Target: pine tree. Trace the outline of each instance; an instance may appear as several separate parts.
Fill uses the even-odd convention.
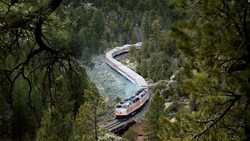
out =
[[[96,10],[94,13],[92,18],[89,23],[91,34],[91,38],[92,38],[91,42],[92,44],[91,48],[93,53],[99,53],[104,50],[101,50],[101,42],[103,38],[105,26],[105,21],[102,10]]]
[[[129,58],[131,62],[134,62],[135,61],[136,51],[136,47],[135,46],[131,46],[129,49],[129,57],[131,58]]]
[[[161,131],[162,129],[161,125],[162,126],[159,121],[161,116],[163,115],[165,107],[164,104],[164,99],[162,95],[157,91],[156,91],[151,101],[150,105],[149,110],[145,115],[145,123],[146,127],[145,128],[146,136],[146,140],[149,141],[160,141],[160,139],[158,135]]]
[[[130,129],[122,136],[125,141],[136,141],[137,139],[138,138],[136,133],[131,129]]]
[[[71,133],[72,131],[72,120],[70,116],[71,115],[68,115],[64,116],[60,113],[61,112],[54,107],[50,107],[52,108],[48,108],[44,113],[43,120],[42,118],[41,126],[37,132],[37,136],[36,140],[39,141],[68,141]]]
[[[98,91],[94,84],[91,84],[89,89],[85,91],[86,102],[80,107],[79,114],[76,120],[76,127],[77,125],[76,133],[77,131],[79,135],[80,134],[82,141],[88,140],[89,141],[97,141],[99,137],[100,133],[100,128],[98,124],[102,119],[103,111],[105,107],[105,104],[102,97],[98,94]]]
[[[211,0],[203,1],[199,0],[195,3],[192,1],[182,1],[176,2],[176,7],[180,8],[182,20],[176,27],[171,28],[177,40],[177,45],[182,55],[185,55],[185,61],[182,65],[180,71],[181,78],[179,82],[181,85],[180,90],[184,93],[189,94],[189,98],[190,104],[178,112],[175,123],[173,125],[177,124],[182,132],[175,137],[182,139],[207,140],[250,140],[250,108],[249,85],[248,80],[250,76],[249,69],[250,64],[249,55],[250,42],[249,33],[250,24],[249,7],[250,3],[246,1],[215,1]],[[165,129],[171,124],[170,122]]]

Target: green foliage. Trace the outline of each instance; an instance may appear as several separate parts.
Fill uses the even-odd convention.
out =
[[[73,122],[70,116],[70,115],[63,116],[60,111],[59,111],[54,107],[50,107],[52,108],[48,108],[44,113],[43,120],[42,118],[41,126],[37,132],[37,136],[36,140],[39,141],[68,141],[70,135],[72,131],[72,122]]]
[[[76,119],[76,126],[74,131],[75,133],[74,137],[75,136],[81,136],[77,138],[83,141],[87,140],[92,141],[97,141],[100,135],[101,130],[98,124],[102,121],[102,117],[104,108],[105,108],[105,104],[103,99],[98,93],[98,91],[94,84],[91,84],[88,90],[85,90],[85,93],[86,101],[80,108],[78,117]]]
[[[164,140],[188,140],[192,139],[203,140],[250,140],[249,132],[250,130],[249,117],[249,96],[246,92],[249,90],[248,79],[250,74],[245,72],[249,70],[249,59],[243,59],[249,56],[249,38],[248,38],[250,17],[245,13],[249,11],[249,4],[244,1],[209,1],[198,1],[194,5],[193,1],[187,1],[175,2],[176,6],[182,10],[180,17],[181,21],[176,26],[172,28],[172,32],[176,39],[177,46],[182,55],[186,58],[181,66],[178,80],[180,92],[188,94],[189,100],[189,105],[180,109],[177,113],[175,122],[167,122],[170,120],[166,118],[162,121],[169,123],[164,127],[163,133],[160,137]],[[175,131],[175,126],[183,130],[178,133]]]
[[[137,47],[134,46],[130,47],[129,52],[130,57],[129,55],[130,58],[130,61],[133,61],[131,62],[135,61],[136,52],[136,48]]]
[[[147,77],[151,79],[156,82],[156,81],[170,79],[168,78],[172,75],[172,71],[175,67],[176,69],[176,64],[171,62],[170,60],[173,60],[176,54],[175,44],[173,44],[173,41],[165,39],[170,37],[170,35],[162,31],[162,29],[161,24],[159,20],[154,20],[151,26],[150,30],[152,31],[149,39],[143,42],[142,49],[139,50],[138,53],[134,54],[133,56],[139,64],[137,68],[137,70],[142,76]]]
[[[166,114],[168,114],[168,117],[171,118],[176,115],[177,112],[181,110],[179,109],[182,109],[185,105],[186,104],[176,101],[174,101],[166,110]]]
[[[73,55],[72,50],[79,52],[80,48],[71,48],[71,40],[77,27],[74,17],[69,16],[74,12],[68,7],[61,6],[59,11],[54,12],[61,3],[61,0],[44,0],[40,1],[0,1],[1,10],[0,15],[0,44],[1,48],[0,53],[0,98],[1,102],[0,115],[0,140],[34,140],[36,132],[42,120],[44,122],[39,132],[39,140],[47,140],[44,136],[55,134],[48,140],[67,140],[71,129],[66,128],[66,124],[71,124],[71,117],[75,117],[81,104],[84,102],[83,93],[83,89],[88,88],[88,81],[87,76],[83,69],[79,67],[77,63],[72,59],[71,55]],[[50,112],[46,113],[47,107],[52,107]],[[62,122],[62,125],[56,126],[57,122]],[[50,116],[51,113],[54,113],[58,116]],[[49,116],[46,120],[44,114]],[[63,135],[58,134],[59,130]]]
[[[141,41],[142,37],[141,29],[142,27],[142,20],[141,18],[145,11],[151,10],[150,5],[154,2],[150,0],[145,2],[140,0],[136,1],[131,0],[127,1],[102,1],[98,0],[86,1],[75,0],[71,1],[67,0],[63,1],[50,0],[34,1],[29,0],[27,1],[0,1],[0,11],[0,44],[1,48],[0,53],[0,101],[0,123],[1,127],[0,134],[9,138],[12,136],[20,136],[15,138],[21,138],[25,135],[32,136],[40,124],[41,120],[46,121],[42,111],[48,111],[46,107],[53,107],[58,115],[56,120],[61,121],[60,116],[64,117],[70,114],[74,120],[77,116],[80,107],[88,97],[83,97],[89,92],[83,91],[89,88],[88,79],[85,72],[71,58],[82,59],[84,64],[90,64],[92,54],[102,53],[109,46],[125,43]],[[151,12],[145,12],[151,15],[149,19],[148,28],[154,19],[156,13],[160,17],[158,12],[153,12],[157,7]],[[46,125],[51,124],[51,128],[53,123],[47,121]],[[146,75],[148,71],[142,70]],[[56,131],[51,130],[51,134]],[[17,134],[13,135],[16,130]],[[52,139],[58,139],[57,137]]]
[[[137,139],[138,138],[136,133],[131,129],[130,129],[122,136],[125,141],[136,141]]]
[[[96,34],[97,38],[102,38],[104,30],[104,23],[105,25],[104,20],[103,12],[100,10],[96,10],[93,15],[92,19],[90,21],[90,28],[91,28],[93,33]]]
[[[130,25],[131,27],[130,23],[131,24],[128,18],[127,17],[123,25],[122,26],[124,32],[128,32],[130,29]]]
[[[150,105],[149,110],[145,115],[145,123],[146,127],[145,128],[146,136],[146,140],[151,141],[160,141],[160,139],[158,135],[161,131],[162,129],[162,125],[159,121],[161,116],[163,116],[165,107],[164,102],[165,104],[164,99],[161,94],[157,91],[154,95],[151,101]]]
[[[104,48],[103,50],[101,49],[102,45],[102,40],[104,32],[104,29],[105,23],[103,14],[101,10],[96,10],[93,15],[92,19],[90,21],[90,28],[92,36],[92,42],[91,40],[92,46],[91,45],[92,53],[99,53],[103,52]]]
[[[27,106],[28,100],[28,95],[25,94],[28,93],[28,85],[24,80],[20,79],[21,80],[18,80],[17,84],[14,90],[14,98],[15,100],[13,104],[14,108],[12,119],[13,120],[12,123],[13,132],[15,137],[22,137],[23,134],[28,133],[34,133],[37,127],[36,119],[37,113],[36,113],[31,109]],[[34,109],[39,108],[39,103],[34,103]],[[34,95],[32,95],[32,98],[34,98]]]
[[[91,56],[103,52],[109,47],[132,42],[143,41],[143,47],[138,51],[131,47],[131,60],[138,63],[137,70],[141,75],[156,82],[166,82],[179,66],[179,71],[176,83],[172,86],[166,83],[160,84],[155,87],[156,94],[153,98],[152,105],[146,117],[148,140],[246,140],[250,140],[249,89],[249,49],[250,42],[249,31],[250,27],[249,4],[248,0],[242,1],[182,0],[176,1],[130,0],[108,1],[98,0],[68,0],[62,1],[58,0],[26,1],[0,1],[0,81],[0,133],[1,139],[9,139],[22,140],[26,134],[32,139],[39,125],[42,124],[37,133],[37,140],[98,140],[100,128],[96,124],[100,122],[103,100],[99,95],[95,87],[88,84],[88,79],[85,72],[75,64],[71,57],[83,60],[84,64],[90,64]],[[163,108],[164,98],[171,98],[174,102],[167,111]],[[184,102],[183,98],[178,98],[178,96],[186,97],[188,94],[188,102]],[[72,133],[70,125],[75,125]],[[76,119],[75,124],[71,119]],[[90,132],[94,136],[88,136]],[[182,60],[182,64],[177,63]]]

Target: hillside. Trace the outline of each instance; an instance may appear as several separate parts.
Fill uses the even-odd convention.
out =
[[[36,140],[40,141],[47,140],[55,141],[84,140],[100,140],[107,135],[107,131],[99,126],[105,120],[106,98],[99,94],[99,90],[105,83],[94,83],[93,77],[89,77],[85,69],[94,68],[93,56],[103,54],[114,47],[138,42],[142,42],[142,49],[138,50],[132,47],[128,59],[134,70],[144,77],[150,84],[154,95],[149,110],[145,116],[143,130],[145,136],[144,140],[154,141],[167,140],[240,140],[245,141],[250,140],[250,99],[249,95],[250,29],[250,4],[248,0],[237,1],[191,0],[119,0],[115,1],[107,0],[41,0],[37,1],[31,0],[1,0],[0,6],[0,140]],[[112,89],[105,91],[109,95],[115,93]],[[165,108],[166,101],[172,103],[169,108]],[[130,130],[127,137],[133,137],[134,133]],[[75,60],[81,60],[81,65]],[[113,99],[120,101],[119,97]]]

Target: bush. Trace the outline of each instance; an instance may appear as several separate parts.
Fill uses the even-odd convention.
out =
[[[122,136],[125,141],[136,141],[137,139],[137,134],[131,129],[130,129]]]

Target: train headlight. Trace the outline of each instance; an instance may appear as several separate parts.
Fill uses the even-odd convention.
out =
[[[124,115],[127,114],[127,110],[124,110],[123,113]]]
[[[116,114],[119,115],[126,115],[127,114],[127,110],[123,110],[121,111],[116,111]]]

